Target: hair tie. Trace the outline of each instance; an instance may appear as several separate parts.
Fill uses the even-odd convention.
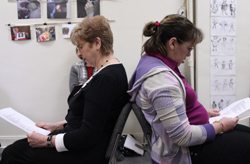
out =
[[[157,21],[155,23],[154,29],[156,29],[156,27],[157,27],[161,24]]]

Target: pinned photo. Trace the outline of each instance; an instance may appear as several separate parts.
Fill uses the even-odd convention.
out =
[[[62,24],[62,30],[63,38],[70,38],[70,36],[71,32],[76,25],[77,24]]]
[[[58,18],[70,18],[70,0],[47,0],[47,18],[53,19]]]
[[[56,39],[55,32],[55,26],[42,26],[40,27],[36,27],[35,30],[36,34],[36,38],[38,42],[51,41],[55,40]]]
[[[40,4],[39,0],[17,0],[18,19],[28,19],[37,18],[41,18],[41,15]]]
[[[100,15],[100,0],[77,0],[77,17],[80,18],[88,17],[92,17],[96,15]]]
[[[30,26],[14,26],[10,27],[11,29],[11,40],[15,41],[18,40],[29,40],[31,39],[30,34]]]

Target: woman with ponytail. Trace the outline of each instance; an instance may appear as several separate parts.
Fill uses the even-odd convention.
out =
[[[142,55],[138,65],[131,79],[129,93],[131,97],[131,101],[134,101],[142,110],[146,119],[152,127],[152,145],[151,158],[153,164],[219,164],[223,163],[227,164],[250,163],[250,132],[250,128],[237,124],[239,118],[223,118],[213,123],[209,124],[209,117],[218,116],[219,111],[211,109],[206,110],[202,104],[197,99],[196,93],[186,81],[184,76],[179,71],[178,66],[183,63],[195,46],[203,40],[203,33],[191,23],[187,18],[180,15],[169,15],[159,22],[150,22],[146,24],[143,30],[143,35],[149,38],[142,47]]]

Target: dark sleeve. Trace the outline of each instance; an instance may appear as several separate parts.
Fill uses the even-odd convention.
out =
[[[78,77],[77,70],[73,67],[75,66],[72,66],[70,72],[69,85],[70,93],[72,91],[74,87],[78,85]]]
[[[87,150],[93,146],[98,142],[96,141],[102,141],[102,137],[110,112],[110,110],[115,100],[117,87],[118,85],[116,81],[112,77],[108,76],[101,75],[97,75],[96,77],[92,79],[89,87],[84,100],[85,101],[83,117],[82,123],[80,128],[70,132],[67,132],[64,136],[64,141],[65,147],[69,150]]]

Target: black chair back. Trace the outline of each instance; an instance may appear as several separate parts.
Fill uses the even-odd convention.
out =
[[[148,143],[150,148],[151,148],[151,138],[152,132],[151,125],[146,121],[148,120],[146,120],[141,108],[135,103],[132,103],[132,107],[133,111],[135,114],[140,124],[144,134],[145,139],[146,137],[147,143]]]
[[[132,106],[131,102],[128,102],[123,108],[119,116],[116,124],[113,131],[108,147],[106,153],[106,159],[110,160],[109,161],[109,164],[114,160],[115,153],[118,145],[119,140],[121,136],[126,122],[131,111]]]

